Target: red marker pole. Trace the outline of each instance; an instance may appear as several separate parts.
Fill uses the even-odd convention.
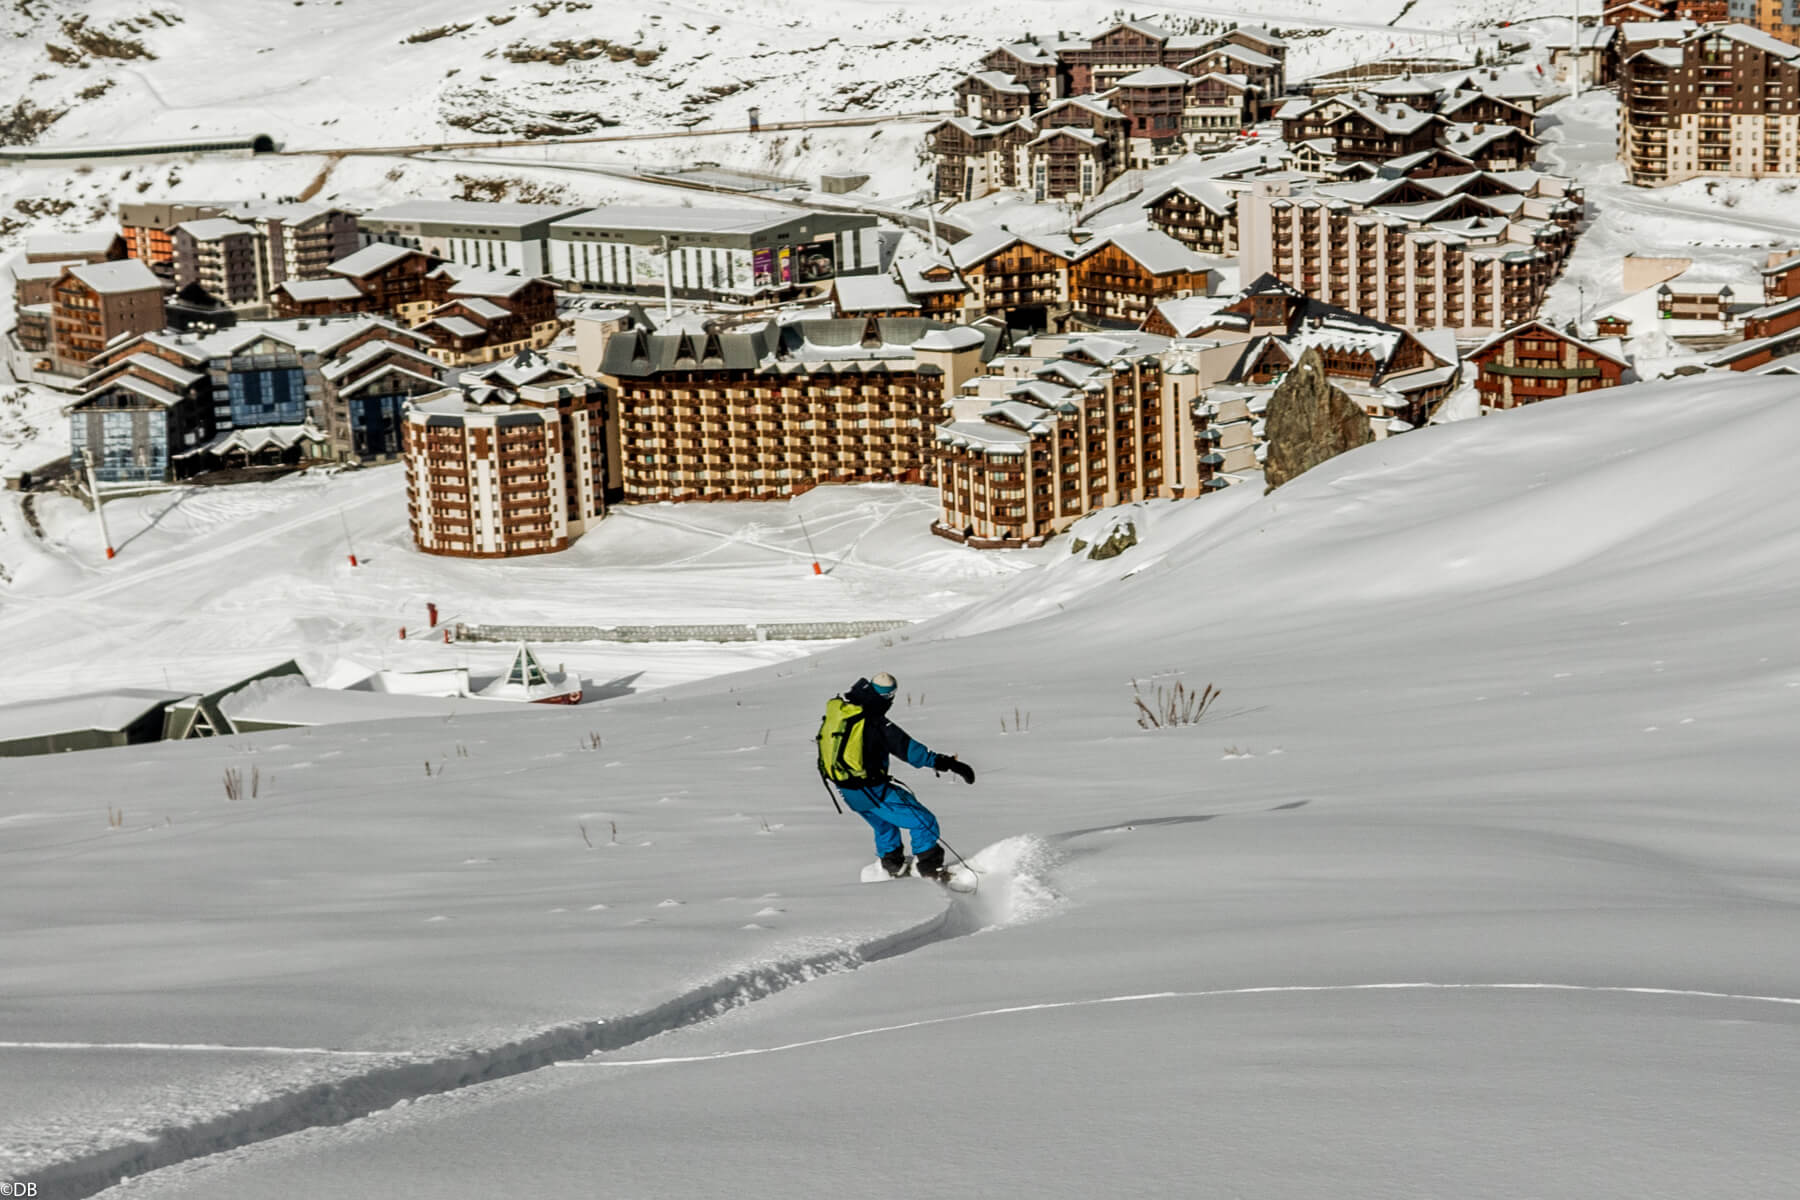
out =
[[[94,510],[107,560],[113,559],[117,553],[111,543],[103,512],[102,501],[99,494],[91,455],[84,455],[84,459]]]
[[[809,554],[812,559],[812,569],[815,576],[822,575],[822,569],[815,550],[810,540],[810,535],[806,528],[803,516],[798,518],[803,534],[808,546]]]
[[[345,534],[349,565],[354,568],[358,566],[358,561],[354,551],[347,519],[341,507],[339,513]]]

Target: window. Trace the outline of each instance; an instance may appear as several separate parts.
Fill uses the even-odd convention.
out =
[[[229,377],[230,416],[233,427],[245,427],[301,423],[306,417],[305,371],[296,367],[280,367],[271,369],[232,371]]]

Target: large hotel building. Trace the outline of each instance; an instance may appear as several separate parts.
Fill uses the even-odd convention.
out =
[[[1633,184],[1658,186],[1706,174],[1754,177],[1800,175],[1800,48],[1744,24],[1701,28],[1675,44],[1649,47],[1627,57],[1620,67],[1619,157]]]
[[[954,326],[919,318],[801,320],[731,329],[623,330],[606,339],[597,372],[611,395],[609,439],[617,439],[615,484],[628,502],[703,499],[769,499],[794,495],[822,483],[890,481],[928,482],[934,428],[949,418],[956,389],[994,355],[1001,332],[996,325]]]
[[[404,445],[410,521],[415,543],[429,553],[467,557],[502,557],[546,553],[567,548],[604,511],[605,453],[602,393],[592,383],[529,351],[511,360],[464,373],[459,385],[412,401],[405,414]]]

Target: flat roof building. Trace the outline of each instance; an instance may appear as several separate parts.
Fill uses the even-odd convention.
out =
[[[557,220],[550,228],[550,275],[589,290],[659,296],[667,292],[680,298],[737,301],[779,296],[810,285],[828,286],[838,276],[876,273],[884,268],[881,239],[873,216],[789,208],[674,208],[618,205],[601,208]]]
[[[547,204],[446,201],[410,201],[365,213],[358,222],[364,244],[383,242],[418,249],[460,264],[531,276],[546,274],[546,242],[552,222],[584,211],[582,207]]]

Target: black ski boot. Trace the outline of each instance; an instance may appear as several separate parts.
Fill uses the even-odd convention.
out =
[[[940,883],[948,883],[949,873],[945,868],[945,849],[940,843],[916,857],[914,867],[917,876],[932,879]]]
[[[897,849],[879,859],[881,865],[890,877],[899,877],[906,873],[907,860],[904,849]]]

